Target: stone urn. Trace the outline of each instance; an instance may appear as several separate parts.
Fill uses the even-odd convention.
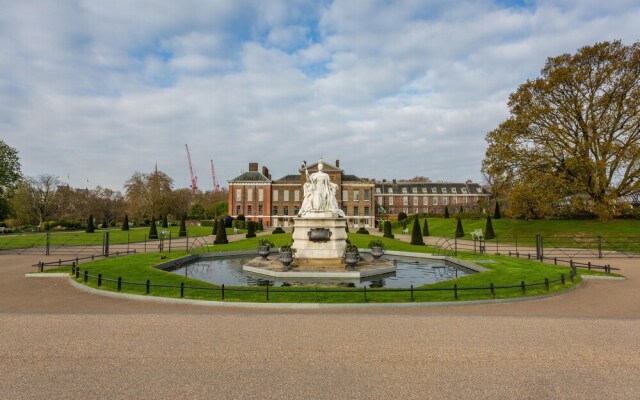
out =
[[[291,262],[292,264],[293,258],[293,253],[290,251],[282,251],[284,252],[280,252],[280,260],[286,270],[289,269]]]
[[[356,264],[360,259],[359,252],[357,246],[349,243],[345,248],[344,253],[344,259],[347,269],[354,269]]]
[[[371,248],[371,254],[374,259],[377,260],[384,255],[384,251],[383,247],[381,247],[375,246]]]
[[[270,246],[266,245],[260,245],[258,248],[258,253],[263,259],[267,259],[270,253]]]

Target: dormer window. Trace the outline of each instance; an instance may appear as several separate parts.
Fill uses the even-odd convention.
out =
[[[376,188],[376,194],[381,194],[381,188]]]
[[[422,190],[423,193],[427,193],[427,188],[425,187],[423,187]]]
[[[462,188],[461,190],[463,194],[467,194],[467,189],[466,188]]]
[[[407,188],[405,187],[403,188],[402,189],[402,193],[407,193]]]
[[[391,188],[388,188],[388,193],[391,194],[393,193],[393,188],[389,187]]]
[[[482,193],[482,188],[477,188],[477,192],[480,193]]]
[[[417,193],[417,188],[412,188],[412,193],[415,193],[413,194]]]
[[[457,194],[457,189],[456,188],[452,188],[451,190],[453,194]]]
[[[437,192],[437,188],[435,187],[432,188],[432,193],[436,194]]]
[[[442,187],[444,188],[442,188],[442,193],[445,194],[447,193],[447,188]]]

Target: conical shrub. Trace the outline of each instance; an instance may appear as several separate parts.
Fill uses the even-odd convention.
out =
[[[155,216],[152,215],[152,217],[150,223],[150,227],[149,236],[148,234],[149,239],[158,239],[158,234],[156,225]]]
[[[122,230],[125,231],[129,231],[130,227],[129,228],[129,223],[128,214],[125,214],[124,220],[122,226]]]
[[[495,238],[495,234],[491,218],[488,214],[485,228],[484,237],[486,239],[493,239]]]
[[[94,233],[95,229],[93,218],[92,214],[90,214],[87,221],[87,224],[85,232],[88,233]]]
[[[457,220],[457,226],[456,228],[455,237],[464,237],[464,232],[461,220],[459,217]]]
[[[394,235],[392,234],[392,230],[390,221],[385,221],[384,224],[384,230],[383,237],[390,238],[394,239]]]
[[[422,233],[417,214],[414,218],[414,220],[411,239],[411,244],[414,245],[423,245],[425,244],[422,236]]]
[[[501,217],[499,205],[499,204],[496,200],[496,203],[494,213],[494,219],[500,219]]]
[[[247,231],[246,238],[251,238],[256,237],[255,229],[255,225],[256,225],[254,221],[248,221],[247,224]]]
[[[178,236],[181,237],[187,237],[186,220],[184,216],[181,219],[179,231]]]
[[[444,217],[445,218],[450,218],[448,207],[449,206],[445,206]]]
[[[228,244],[228,240],[227,238],[225,224],[223,219],[221,219],[217,225],[217,230],[216,237],[214,241],[214,244]]]
[[[428,224],[426,215],[425,218],[422,232],[423,236],[430,236]]]
[[[162,221],[163,221],[162,223],[162,227],[165,228],[169,228],[168,221],[168,219],[167,214],[165,214]]]
[[[215,218],[213,226],[212,235],[216,235],[217,233],[218,220],[216,219]]]

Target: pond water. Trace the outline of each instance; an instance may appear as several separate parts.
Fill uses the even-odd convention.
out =
[[[367,287],[372,288],[409,288],[412,284],[416,287],[426,284],[449,280],[475,272],[444,261],[394,256],[384,256],[387,260],[393,262],[397,269],[394,273],[358,279],[276,278],[242,271],[243,264],[256,257],[252,255],[223,258],[201,259],[189,264],[185,264],[175,269],[166,271],[179,275],[225,286],[308,286],[312,285],[321,286]]]

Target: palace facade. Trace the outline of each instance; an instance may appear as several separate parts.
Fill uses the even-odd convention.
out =
[[[337,159],[334,165],[323,161],[324,167],[323,171],[329,175],[332,182],[338,185],[337,200],[351,227],[375,227],[378,220],[396,216],[401,212],[408,214],[426,213],[438,215],[444,212],[446,206],[452,214],[461,208],[466,211],[478,209],[480,203],[488,201],[490,195],[479,184],[468,181],[464,183],[441,183],[406,181],[376,181],[347,174],[340,167],[340,163]],[[291,218],[297,215],[303,199],[303,186],[306,181],[304,169],[300,168],[297,174],[287,175],[274,181],[265,165],[259,172],[258,163],[249,163],[249,170],[229,181],[229,214],[235,218],[242,214],[247,220],[262,221],[265,226],[289,226],[292,222]],[[318,163],[306,166],[310,174],[318,171]]]

